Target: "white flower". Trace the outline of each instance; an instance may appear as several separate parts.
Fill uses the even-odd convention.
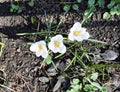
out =
[[[42,56],[43,58],[47,58],[48,54],[48,51],[47,50],[45,41],[42,40],[42,41],[37,42],[32,44],[30,48],[30,51],[35,52],[37,57]]]
[[[68,36],[68,38],[72,41],[77,40],[78,41],[82,41],[89,38],[90,36],[88,32],[86,32],[86,28],[83,28],[79,22],[76,22],[70,30],[70,32]]]
[[[54,52],[55,53],[59,52],[60,53],[65,53],[66,51],[66,47],[63,43],[63,36],[61,35],[57,35],[51,38],[51,42],[48,44],[48,48]]]

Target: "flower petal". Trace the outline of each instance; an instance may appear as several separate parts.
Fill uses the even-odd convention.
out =
[[[85,32],[82,36],[81,34],[82,39],[88,39],[90,36],[88,32]]]
[[[42,41],[36,42],[37,45],[40,45],[41,44],[45,46],[46,44],[44,40],[40,40]]]
[[[30,46],[30,51],[35,52],[36,52],[37,45],[34,43]]]
[[[36,56],[39,57],[41,56],[41,52],[40,51],[36,51]]]
[[[71,33],[75,31],[77,28],[73,27],[70,29],[70,31]]]
[[[44,51],[43,51],[41,55],[43,58],[47,58],[48,54],[48,51],[46,50]]]
[[[64,45],[59,49],[59,53],[63,53],[62,54],[66,52],[66,46]]]
[[[54,52],[55,53],[59,52],[58,51],[58,48],[55,47],[53,42],[52,41],[48,44],[48,48]]]
[[[83,41],[83,38],[81,36],[77,36],[76,35],[75,40],[79,41]]]
[[[55,53],[57,53],[59,50],[60,49],[54,48],[51,50]]]
[[[81,26],[80,22],[76,22],[73,26],[73,27],[78,28],[82,27]]]
[[[62,41],[63,40],[63,36],[61,35],[57,35],[51,38],[51,42],[57,41],[55,40]]]
[[[81,31],[81,34],[84,34],[86,32],[86,28],[80,27],[82,28],[77,29]]]
[[[70,32],[68,35],[68,39],[72,41],[76,40],[75,39],[73,33]]]
[[[56,39],[61,40],[63,40],[63,36],[61,35],[56,35],[56,37],[55,35]]]
[[[48,47],[51,51],[52,50],[54,49],[54,44],[51,40],[51,42],[49,42]]]

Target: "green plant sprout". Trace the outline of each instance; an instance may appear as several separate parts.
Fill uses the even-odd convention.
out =
[[[11,5],[10,12],[14,12],[21,13],[22,11],[22,10],[18,4],[11,4],[10,7]]]
[[[97,82],[93,82],[96,81],[98,77],[98,73],[96,73],[98,72],[94,73],[88,76],[84,77],[82,81],[80,81],[80,80],[75,78],[73,79],[70,87],[66,92],[92,92],[96,91],[103,92],[108,92],[107,88],[103,86],[102,86]]]
[[[116,15],[120,15],[120,1],[118,0],[110,0],[110,2],[107,6],[107,7],[105,5],[105,0],[99,0],[96,2],[95,3],[96,0],[88,0],[88,8],[89,9],[85,10],[84,15],[86,17],[87,13],[91,13],[87,15],[89,15],[90,16],[86,18],[89,18],[90,18],[95,11],[97,10],[96,7],[104,8],[108,8],[110,11],[111,12],[104,12],[103,16],[104,17],[102,18],[107,20],[112,16],[116,14]]]
[[[12,3],[10,6],[10,12],[12,12],[17,13],[15,12],[20,13],[22,12],[21,6],[20,8],[19,3],[18,1],[20,0],[15,0],[15,3]],[[32,7],[34,6],[34,2],[33,1],[29,1],[28,4],[31,8]],[[33,18],[32,17],[32,19],[33,19]],[[33,22],[33,21],[32,20],[32,22]]]
[[[77,3],[81,3],[83,1],[81,0],[76,0],[76,2],[76,3],[72,3],[71,2],[71,6],[68,1],[68,5],[67,2],[63,1],[65,0],[61,0],[61,2],[64,6],[63,9],[66,13],[67,12],[71,9],[75,10],[76,11],[80,10],[79,9],[79,8],[78,4],[75,4]]]
[[[31,8],[32,7],[34,6],[34,2],[33,1],[29,1],[28,4]]]
[[[30,19],[32,24],[34,25],[35,23],[36,22],[34,17],[32,15]]]
[[[120,15],[120,0],[111,0],[109,4],[108,3],[107,7],[110,11],[109,12],[105,12],[103,15],[103,19],[104,19],[108,20],[111,16],[116,15]]]
[[[103,14],[103,19],[108,20],[111,16],[116,15],[120,15],[120,0],[110,0],[110,3],[107,4],[107,6],[105,6],[105,0],[87,0],[88,4],[87,2],[88,7],[87,8],[84,12],[84,19],[82,20],[86,20],[87,17],[89,19],[92,15],[93,13],[97,11],[96,7],[99,7],[103,9],[104,8],[105,8],[109,9],[109,13],[108,11],[105,11]],[[76,2],[73,2],[69,3],[71,2],[66,2],[63,0],[61,0],[61,3],[64,5],[63,10],[66,12],[70,11],[70,9],[72,9],[78,11],[79,9],[78,2],[79,4],[83,1],[81,0],[76,0]],[[89,14],[89,18],[88,16]]]

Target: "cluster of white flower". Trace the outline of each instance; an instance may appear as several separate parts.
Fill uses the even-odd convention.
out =
[[[78,41],[82,41],[89,38],[90,36],[88,32],[86,32],[86,28],[83,28],[79,22],[76,22],[70,30],[70,32],[68,36],[68,38],[72,41],[77,40]]]
[[[88,32],[86,32],[86,28],[83,28],[79,22],[76,22],[70,30],[70,32],[68,36],[68,39],[72,41],[76,41],[74,40],[78,41],[82,41],[89,38],[90,36]],[[52,37],[50,42],[48,44],[48,48],[55,53],[59,52],[60,53],[65,53],[66,51],[66,47],[63,42],[63,36],[61,35],[57,35],[53,37]],[[35,52],[37,57],[42,56],[43,58],[47,58],[48,54],[48,52],[45,41],[43,40],[40,41],[32,44],[30,48],[30,51]]]

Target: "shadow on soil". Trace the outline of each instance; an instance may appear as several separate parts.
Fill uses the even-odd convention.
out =
[[[12,39],[18,38],[20,37],[15,34],[20,33],[24,33],[28,32],[29,33],[36,32],[36,30],[33,30],[33,28],[37,29],[37,25],[36,28],[35,27],[35,26],[28,25],[24,25],[22,28],[21,25],[16,25],[18,26],[4,26],[1,28],[0,29],[0,33],[2,33],[8,36],[8,38],[14,38]],[[93,28],[96,27],[103,27],[110,26],[115,27],[117,23],[119,25],[120,25],[120,21],[119,20],[117,21],[108,21],[110,22],[102,21],[93,21],[89,23],[89,22],[84,25],[88,28],[91,27]],[[46,28],[46,25],[41,23],[39,24],[42,25],[38,28],[43,28],[43,30],[45,26]]]

